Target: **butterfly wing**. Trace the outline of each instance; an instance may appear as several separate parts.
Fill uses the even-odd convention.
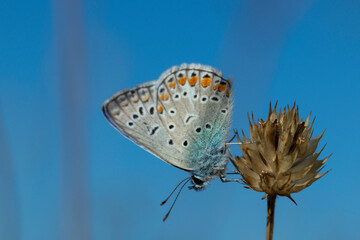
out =
[[[142,84],[132,89],[121,91],[105,102],[103,106],[104,115],[117,130],[136,144],[168,163],[184,170],[196,170],[204,166],[203,157],[206,152],[223,148],[228,138],[232,105],[230,96],[231,92],[231,86],[230,82],[222,78],[222,74],[209,66],[191,64],[171,68],[163,73],[158,81],[153,81]]]
[[[156,156],[162,160],[168,163],[184,170],[193,170],[189,161],[184,155],[175,148],[168,148],[170,137],[167,131],[163,128],[158,111],[156,108],[156,96],[158,81],[152,81],[139,85],[132,89],[125,90],[117,93],[103,104],[103,112],[108,121],[123,135],[138,145]]]
[[[189,167],[193,169],[199,169],[205,165],[206,158],[204,155],[219,154],[219,149],[223,148],[228,140],[232,108],[231,93],[231,83],[227,80],[223,79],[221,73],[208,66],[191,64],[192,65],[183,65],[178,68],[174,67],[163,74],[157,90],[156,99],[156,108],[162,112],[159,114],[163,127],[168,129],[170,137],[173,141],[173,148],[175,148],[190,160]],[[214,157],[215,161],[224,161],[220,158]],[[210,163],[216,165],[216,162]]]

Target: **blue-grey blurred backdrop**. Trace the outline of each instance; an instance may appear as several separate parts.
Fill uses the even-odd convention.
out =
[[[0,240],[51,240],[174,239],[264,239],[266,202],[261,200],[262,194],[244,189],[240,184],[232,183],[224,184],[216,179],[203,193],[184,190],[167,222],[160,221],[169,208],[158,205],[187,173],[166,164],[124,138],[109,125],[101,113],[102,102],[119,90],[158,78],[163,71],[172,66],[192,62],[212,65],[234,80],[235,109],[233,116],[233,127],[248,132],[247,113],[253,111],[256,118],[265,118],[270,100],[283,106],[297,102],[304,118],[311,110],[316,119],[314,127],[316,136],[326,129],[320,148],[327,142],[322,158],[334,152],[327,164],[330,173],[307,189],[293,196],[298,203],[298,207],[286,198],[280,198],[276,207],[275,239],[360,239],[359,221],[360,211],[360,145],[359,136],[360,98],[360,2],[332,0],[290,0],[160,1],[73,0],[31,1],[18,0],[0,2]],[[235,146],[233,153],[241,154]]]

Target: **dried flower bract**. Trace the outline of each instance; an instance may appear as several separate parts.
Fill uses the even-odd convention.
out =
[[[270,103],[269,113],[266,121],[261,120],[257,123],[249,117],[250,131],[250,139],[246,138],[244,132],[242,140],[237,136],[243,156],[241,157],[231,157],[232,162],[241,175],[246,187],[257,191],[266,193],[265,197],[269,195],[276,195],[287,196],[292,200],[290,194],[301,191],[326,174],[327,172],[320,174],[320,171],[324,168],[324,164],[330,156],[322,160],[317,160],[323,149],[318,152],[315,152],[324,132],[316,138],[312,138],[312,128],[314,121],[309,125],[310,117],[310,113],[305,121],[299,120],[298,107],[293,106],[291,110],[287,107],[277,113],[276,104],[272,111]]]

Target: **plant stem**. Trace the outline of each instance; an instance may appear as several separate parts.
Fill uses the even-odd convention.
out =
[[[275,204],[277,195],[275,194],[271,195],[268,195],[267,198],[267,216],[266,235],[266,240],[272,240],[273,238],[274,217],[275,213]]]

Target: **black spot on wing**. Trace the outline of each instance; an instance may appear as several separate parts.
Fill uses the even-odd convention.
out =
[[[150,136],[153,136],[159,129],[159,127],[157,126],[153,128],[149,133]]]

